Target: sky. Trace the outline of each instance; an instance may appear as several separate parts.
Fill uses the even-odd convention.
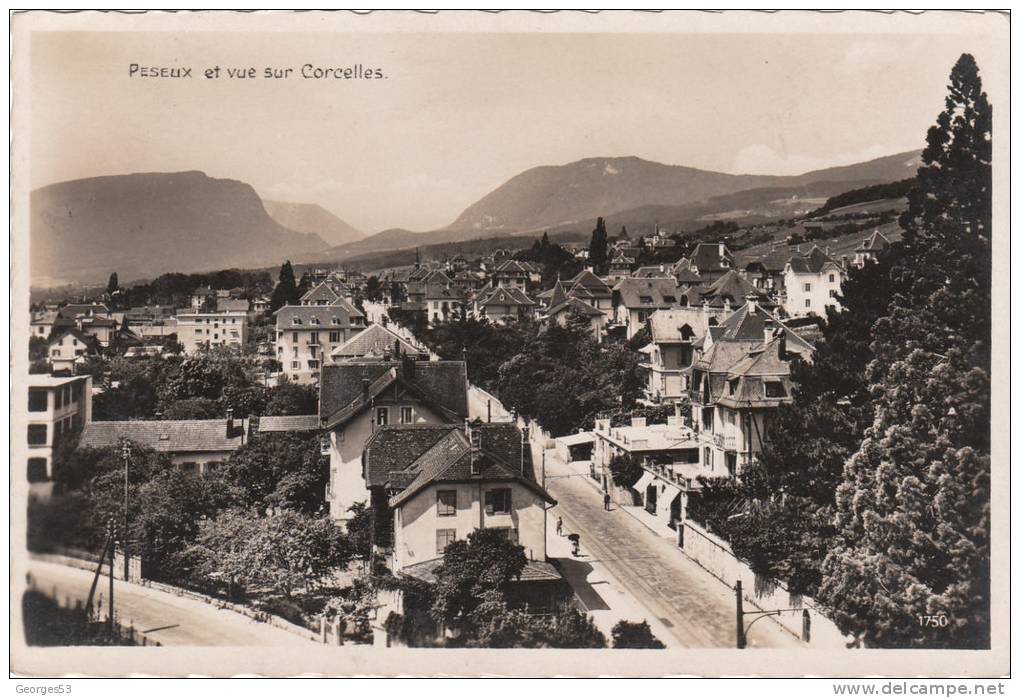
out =
[[[34,32],[30,46],[31,187],[98,175],[189,170],[251,183],[263,198],[319,204],[368,234],[394,226],[425,231],[449,225],[463,209],[523,170],[591,157],[636,156],[654,161],[733,173],[792,174],[922,148],[926,132],[942,107],[950,68],[963,51],[973,53],[983,71],[981,41],[955,34],[928,35],[460,33],[218,33],[192,32]],[[304,66],[379,69],[385,78],[369,80],[305,79],[299,72]],[[131,65],[191,69],[191,78],[153,78],[131,73]],[[258,79],[227,77],[227,68],[256,68]],[[287,79],[262,78],[266,67],[294,69]],[[203,71],[219,65],[220,78],[207,79]]]

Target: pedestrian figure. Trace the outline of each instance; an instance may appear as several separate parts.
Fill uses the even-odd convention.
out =
[[[611,510],[610,503],[611,505],[611,499],[610,495],[607,491],[603,496],[604,508],[607,512]]]
[[[572,555],[576,557],[580,552],[579,540],[580,542],[580,535],[576,533],[572,533],[567,537],[572,543]]]
[[[563,522],[562,517],[558,517],[557,523],[556,526],[556,532],[558,536],[562,536],[563,524]]]

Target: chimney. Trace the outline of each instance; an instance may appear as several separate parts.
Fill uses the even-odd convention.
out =
[[[403,376],[406,380],[414,380],[415,376],[415,369],[416,369],[414,357],[405,354],[402,359],[402,364],[401,368]]]
[[[845,271],[848,267],[848,259],[847,255],[842,255],[841,258],[841,266]]]
[[[234,429],[233,412],[233,408],[228,408],[226,411],[226,438],[232,438]]]
[[[778,349],[778,353],[780,361],[786,361],[788,358],[787,354],[786,341],[786,334],[784,330],[780,330],[777,332],[779,344]]]
[[[755,314],[756,310],[756,296],[752,294],[748,294],[746,297],[746,301],[748,308],[748,312],[751,314]]]
[[[399,358],[401,356],[400,351],[400,347],[399,340],[395,339],[393,345],[393,354],[395,358]]]
[[[665,270],[665,266],[664,264],[660,264],[659,268],[660,272],[664,272]]]
[[[719,243],[718,244],[718,252],[720,257],[723,257],[724,255],[725,244],[721,242]]]
[[[369,391],[370,381],[366,378],[362,378],[362,399],[367,402],[369,397]]]
[[[730,300],[728,297],[724,298],[724,311],[729,313],[731,309],[731,305]]]

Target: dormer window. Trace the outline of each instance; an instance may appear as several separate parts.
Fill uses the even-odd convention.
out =
[[[310,324],[315,325],[319,325],[320,323],[318,319],[319,318],[314,317],[310,319]]]
[[[766,398],[782,398],[786,397],[786,391],[782,381],[765,381],[764,384]]]
[[[294,317],[292,321],[294,325],[301,325],[302,323],[301,319],[298,317]]]

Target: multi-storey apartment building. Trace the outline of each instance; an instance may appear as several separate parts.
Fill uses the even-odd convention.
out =
[[[195,354],[201,347],[232,346],[243,349],[248,337],[248,312],[234,310],[221,312],[182,312],[177,315],[177,340],[183,346],[185,354]]]
[[[28,384],[28,417],[27,436],[28,452],[27,473],[29,482],[40,482],[52,479],[52,461],[54,449],[65,435],[78,430],[91,421],[92,407],[92,378],[88,375],[62,377],[45,374],[30,374]]]
[[[276,312],[276,355],[281,364],[281,371],[291,381],[308,384],[317,382],[323,362],[329,360],[331,352],[365,328],[365,315],[340,298],[334,305],[324,306],[285,306]]]

